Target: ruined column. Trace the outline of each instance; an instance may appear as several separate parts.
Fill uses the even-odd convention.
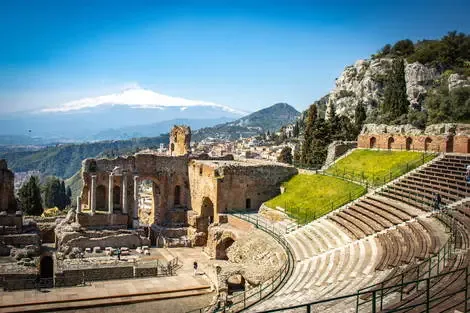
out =
[[[81,213],[81,200],[80,196],[77,196],[77,204],[76,213]]]
[[[138,180],[139,176],[135,175],[137,176],[134,176],[134,198],[133,217],[133,226],[134,228],[138,228]]]
[[[124,174],[122,180],[122,213],[124,214],[128,214],[127,199],[127,175]]]
[[[96,175],[92,175],[91,178],[91,207],[90,209],[91,215],[94,215],[96,211]]]
[[[108,214],[113,214],[113,195],[114,181],[114,177],[112,171],[109,175],[108,192]]]

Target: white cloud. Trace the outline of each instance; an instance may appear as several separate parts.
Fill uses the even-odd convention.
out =
[[[151,90],[141,88],[136,84],[131,87],[119,93],[115,93],[101,96],[84,98],[78,100],[67,102],[57,106],[43,109],[40,112],[66,112],[80,110],[105,105],[126,105],[135,108],[149,108],[162,109],[165,107],[181,107],[181,110],[185,110],[189,107],[200,106],[207,106],[216,107],[228,112],[241,115],[247,114],[244,112],[227,106],[205,101],[192,100],[160,94]]]

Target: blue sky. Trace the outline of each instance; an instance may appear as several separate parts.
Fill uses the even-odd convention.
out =
[[[334,85],[334,80],[346,66],[361,58],[367,58],[385,44],[406,38],[414,40],[443,37],[450,29],[470,33],[470,1],[464,1],[357,1],[183,1],[96,1],[0,0],[0,114],[57,105],[84,97],[104,95],[134,86],[148,88],[162,94],[217,103],[251,112],[278,102],[287,102],[300,110],[327,93]]]

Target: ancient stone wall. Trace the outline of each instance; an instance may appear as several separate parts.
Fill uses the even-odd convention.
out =
[[[327,152],[327,156],[324,164],[324,168],[328,167],[331,164],[339,157],[346,153],[348,151],[357,147],[357,141],[333,141],[328,147]]]
[[[11,245],[17,247],[24,247],[28,245],[34,245],[39,246],[40,244],[40,238],[39,234],[33,233],[35,234],[17,234],[0,236],[0,241],[3,241],[5,245]]]
[[[366,124],[358,138],[358,147],[363,148],[395,149],[400,150],[411,150],[424,151],[445,152],[470,153],[470,125],[464,124],[442,124],[430,125],[423,131],[406,125],[396,126]]]
[[[262,203],[270,199],[278,194],[281,182],[286,181],[298,172],[294,167],[278,164],[262,162],[218,161],[207,161],[193,160],[189,166],[189,178],[191,186],[191,202],[193,210],[201,216],[211,218],[218,223],[218,214],[225,213],[231,209],[246,209],[257,210]]]
[[[14,196],[14,176],[13,172],[8,169],[7,163],[4,159],[0,159],[0,212],[6,212],[11,214],[15,213],[17,209],[17,205],[16,200]]]
[[[128,222],[128,216],[120,214],[96,214],[92,216],[88,214],[82,213],[77,213],[76,217],[79,224],[83,227],[89,227],[112,226],[127,226]]]
[[[137,218],[139,216],[133,212],[135,205],[135,194],[134,184],[144,180],[152,180],[153,188],[158,191],[153,194],[155,207],[154,211],[156,223],[163,223],[168,211],[176,207],[190,207],[188,172],[188,160],[186,156],[173,157],[149,153],[142,153],[124,158],[120,157],[113,159],[87,159],[82,164],[83,189],[80,197],[82,210],[89,210],[91,206],[91,200],[92,179],[95,179],[96,197],[96,209],[109,211],[109,191],[110,173],[113,173],[113,195],[118,201],[113,207],[124,214]],[[122,210],[125,197],[127,210]],[[128,192],[124,198],[122,194],[124,189]],[[123,186],[126,180],[126,187]],[[118,197],[115,193],[119,193]]]
[[[174,126],[170,132],[169,155],[172,156],[177,156],[188,155],[190,151],[191,131],[188,126]]]

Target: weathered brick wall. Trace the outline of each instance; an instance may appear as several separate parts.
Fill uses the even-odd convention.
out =
[[[258,164],[255,166],[231,166],[223,168],[220,172],[221,178],[217,179],[218,183],[217,190],[218,194],[216,208],[218,213],[223,213],[230,209],[245,209],[258,210],[262,203],[276,196],[280,193],[280,184],[288,179],[298,172],[295,168],[286,166],[270,164]],[[250,207],[247,207],[248,203]]]
[[[40,245],[40,238],[39,234],[32,233],[34,234],[20,234],[6,235],[0,236],[0,241],[2,241],[7,245],[12,245],[16,247],[23,247],[29,245]]]
[[[446,136],[418,135],[407,135],[385,134],[364,134],[358,136],[358,148],[365,148],[393,149],[402,150],[430,151],[441,152],[455,152],[468,153],[460,147],[458,152],[455,144],[456,138],[454,137],[453,147]],[[464,140],[462,138],[458,138],[459,142]]]
[[[77,221],[81,226],[86,227],[108,226],[117,225],[126,225],[127,227],[129,217],[128,215],[118,214],[98,214],[92,215],[85,213],[79,213],[75,216],[77,217]]]
[[[187,155],[190,151],[191,131],[189,127],[185,126],[176,126],[172,128],[170,134],[170,138],[169,149],[170,155],[175,156]]]
[[[9,213],[15,213],[17,206],[16,200],[14,196],[14,176],[13,172],[8,169],[7,163],[4,159],[0,159],[0,212],[5,211]]]
[[[134,267],[131,265],[127,266],[105,267],[100,267],[85,269],[65,269],[55,274],[55,286],[60,287],[73,286],[81,284],[83,280],[88,281],[112,280],[115,279],[128,279],[134,277]]]
[[[127,175],[127,199],[128,215],[132,216],[134,192],[134,176],[138,176],[138,181],[147,180],[151,180],[159,191],[159,198],[155,210],[153,219],[163,219],[166,215],[168,211],[174,207],[190,207],[190,195],[188,175],[188,156],[180,156],[174,157],[149,153],[141,153],[133,156],[125,157],[120,157],[113,159],[87,159],[82,164],[82,177],[83,185],[81,196],[82,209],[89,209],[90,203],[91,175],[96,175],[97,199],[97,209],[108,210],[108,201],[109,173],[118,166],[121,175],[115,175],[113,179],[114,188],[118,187],[119,193],[119,203],[114,203],[114,210],[122,208],[122,189],[123,177]],[[176,204],[175,197],[175,191],[178,185],[180,189],[180,204]]]
[[[3,226],[13,226],[19,230],[21,230],[23,222],[23,217],[21,216],[17,216],[13,214],[8,214],[10,215],[0,216],[0,225]]]

